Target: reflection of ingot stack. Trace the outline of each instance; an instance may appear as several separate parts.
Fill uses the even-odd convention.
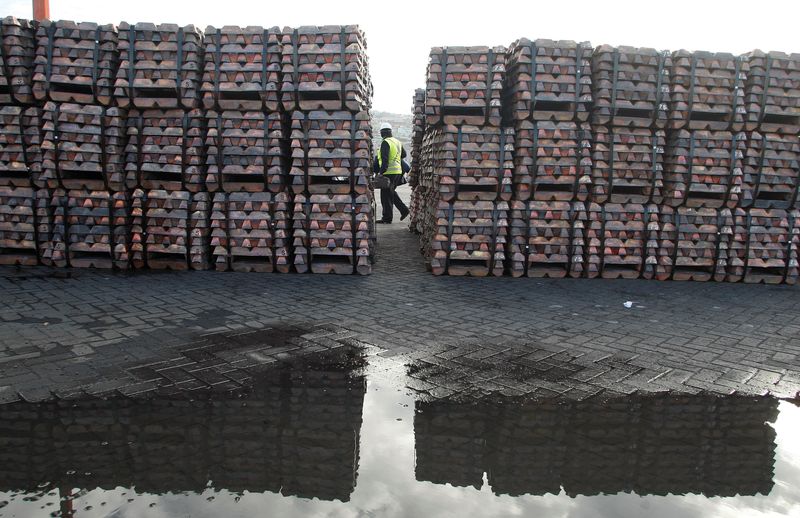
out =
[[[0,406],[0,490],[40,492],[58,487],[90,489],[135,488],[137,493],[204,492],[210,482],[213,488],[258,493],[267,491],[303,497],[346,501],[355,489],[362,407],[366,384],[362,375],[336,360],[323,356],[309,365],[283,366],[260,373],[245,393],[216,393],[194,399],[156,396],[142,399],[91,399],[31,404],[23,402]]]
[[[415,419],[417,479],[457,485],[480,484],[482,472],[487,472],[489,483],[495,493],[508,495],[559,493],[562,487],[569,496],[632,492],[640,495],[697,493],[712,496],[768,494],[771,490],[775,449],[775,430],[768,424],[777,417],[777,400],[769,398],[701,396],[652,396],[622,399],[592,400],[582,402],[501,400],[488,403],[460,405],[445,401],[418,404]]]
[[[414,426],[415,444],[415,475],[417,480],[456,486],[472,486],[479,489],[482,483],[484,468],[486,426],[492,424],[486,422],[485,409],[476,405],[463,405],[445,402],[417,402],[415,406]]]

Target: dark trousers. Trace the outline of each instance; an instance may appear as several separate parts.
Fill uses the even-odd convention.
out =
[[[400,212],[401,217],[408,213],[409,210],[396,192],[396,188],[400,185],[402,177],[401,173],[396,175],[386,175],[389,179],[392,187],[380,189],[381,201],[383,212],[382,217],[383,221],[391,222],[393,219],[393,206],[396,206]]]

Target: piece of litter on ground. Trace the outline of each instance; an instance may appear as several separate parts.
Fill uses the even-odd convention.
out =
[[[626,308],[631,308],[633,306],[633,302],[631,301],[627,301],[623,303]]]

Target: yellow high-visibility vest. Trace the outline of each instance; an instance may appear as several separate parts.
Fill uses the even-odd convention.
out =
[[[388,164],[385,175],[397,175],[402,174],[401,153],[402,155],[402,143],[397,139],[393,137],[389,137],[384,139],[389,145]],[[379,149],[377,158],[379,167],[382,167],[382,162],[380,150]]]

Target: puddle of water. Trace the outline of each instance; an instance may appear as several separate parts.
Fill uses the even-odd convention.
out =
[[[457,516],[684,517],[799,516],[800,510],[800,407],[766,398],[716,397],[633,398],[577,403],[531,402],[503,399],[474,404],[449,401],[421,401],[407,389],[403,366],[375,362],[364,369],[357,358],[318,359],[269,370],[245,393],[189,399],[93,400],[32,405],[18,402],[0,409],[0,516],[163,517],[348,516]]]

